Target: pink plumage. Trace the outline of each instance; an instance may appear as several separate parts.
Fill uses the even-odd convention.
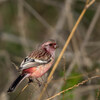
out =
[[[53,40],[49,40],[51,41],[48,41],[42,44],[40,48],[39,46],[39,48],[35,50],[26,57],[22,62],[20,66],[20,69],[22,72],[21,76],[20,74],[19,76],[13,83],[8,90],[8,92],[12,92],[21,81],[28,77],[29,79],[31,78],[35,79],[33,78],[38,78],[45,74],[50,68],[52,65],[54,61],[55,55],[55,51],[57,47],[57,45],[55,41]]]

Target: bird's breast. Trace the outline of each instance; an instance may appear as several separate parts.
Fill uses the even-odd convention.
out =
[[[38,66],[35,72],[34,72],[30,75],[35,78],[38,78],[45,74],[50,68],[52,66],[53,62],[50,62],[50,63],[43,65]]]

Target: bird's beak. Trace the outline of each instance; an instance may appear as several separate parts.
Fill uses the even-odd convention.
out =
[[[59,47],[57,44],[53,47],[56,49]]]

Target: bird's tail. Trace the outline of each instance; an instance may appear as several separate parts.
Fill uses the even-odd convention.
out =
[[[18,85],[27,77],[30,75],[28,74],[21,74],[23,75],[19,75],[17,79],[12,83],[7,92],[13,92]]]

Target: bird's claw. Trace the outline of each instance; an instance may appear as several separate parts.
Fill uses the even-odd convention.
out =
[[[33,79],[29,78],[29,82],[27,83],[32,83],[33,81]]]

